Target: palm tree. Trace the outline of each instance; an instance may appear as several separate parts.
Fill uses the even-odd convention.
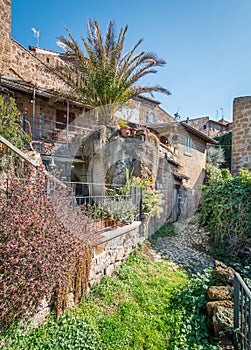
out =
[[[103,38],[98,22],[88,19],[88,24],[87,39],[81,37],[84,47],[86,53],[84,53],[68,29],[66,28],[68,38],[62,36],[58,38],[58,42],[64,45],[66,52],[67,61],[63,67],[55,68],[74,93],[76,92],[82,103],[92,109],[101,109],[102,113],[109,114],[109,118],[112,119],[113,114],[120,104],[128,101],[132,98],[140,95],[146,93],[160,92],[169,95],[170,91],[158,85],[136,85],[140,79],[148,74],[153,74],[157,72],[156,67],[165,65],[165,61],[157,57],[157,55],[151,52],[144,52],[136,53],[137,49],[142,42],[142,38],[137,42],[129,52],[123,53],[125,37],[127,32],[128,26],[120,29],[119,35],[116,35],[115,22],[110,20],[105,38]]]

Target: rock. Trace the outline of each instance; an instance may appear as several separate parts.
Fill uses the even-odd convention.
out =
[[[231,333],[231,328],[232,330],[234,326],[233,322],[234,318],[234,311],[232,308],[228,308],[221,306],[217,306],[214,311],[212,320],[213,326],[214,331],[216,335],[219,335],[219,333],[227,334]]]
[[[71,292],[69,294],[68,292],[67,299],[67,304],[66,308],[73,308],[75,305],[74,294],[75,293]]]
[[[229,300],[222,300],[218,301],[212,301],[208,302],[206,308],[207,306],[207,313],[209,317],[212,317],[215,312],[216,311],[218,307],[231,308],[233,309],[234,307],[234,302]]]
[[[38,312],[33,316],[29,322],[29,327],[30,329],[37,328],[40,324],[44,323],[47,317],[50,313],[51,310],[50,307],[46,307]]]
[[[234,298],[233,289],[227,286],[212,286],[208,288],[208,297],[210,301],[214,301],[229,300],[233,300]]]
[[[232,268],[227,266],[221,262],[216,260],[214,262],[214,276],[216,284],[216,285],[220,286],[221,285],[229,285],[233,286],[234,284],[234,276],[235,270]]]

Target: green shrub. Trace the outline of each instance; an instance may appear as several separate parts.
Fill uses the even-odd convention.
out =
[[[151,236],[151,240],[155,240],[159,238],[160,237],[168,237],[175,236],[176,234],[175,226],[173,225],[164,224]]]
[[[211,181],[209,186],[203,188],[203,195],[200,210],[199,223],[210,232],[212,245],[214,254],[219,258],[231,261],[235,263],[239,263],[243,266],[248,266],[251,262],[251,256],[250,252],[251,246],[251,184],[251,176],[249,172],[245,170],[240,170],[239,175],[233,178],[229,174],[225,169],[214,178]]]
[[[30,136],[24,133],[21,128],[21,118],[20,111],[17,109],[14,98],[10,98],[5,101],[1,95],[0,98],[0,135],[7,139],[7,140],[11,142],[17,147],[23,149],[25,144],[30,141]]]

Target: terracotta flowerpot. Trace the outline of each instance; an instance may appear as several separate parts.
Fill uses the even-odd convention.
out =
[[[120,129],[121,135],[125,137],[130,136],[131,134],[131,128],[128,126],[121,126]]]
[[[137,133],[137,129],[133,128],[131,128],[131,135],[135,135]]]

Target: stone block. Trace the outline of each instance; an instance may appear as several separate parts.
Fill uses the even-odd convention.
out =
[[[106,247],[106,246],[105,242],[104,244],[100,244],[94,249],[94,253],[95,255],[99,255],[99,254],[103,253]]]
[[[210,301],[216,301],[229,300],[233,300],[234,297],[233,292],[233,288],[231,288],[228,286],[210,286],[208,290],[208,296]]]
[[[234,310],[230,308],[226,308],[222,306],[219,306],[215,309],[212,320],[214,332],[217,336],[220,333],[227,334],[231,333],[229,329],[233,329],[234,323],[233,325],[234,315]]]
[[[233,268],[229,267],[226,266],[226,265],[219,261],[215,260],[214,265],[215,265],[214,270],[214,276],[216,283],[217,286],[228,285],[229,285],[233,286],[234,282],[234,274],[235,272]]]
[[[75,293],[71,292],[69,294],[68,292],[67,299],[67,303],[66,308],[73,308],[75,305],[74,294]]]
[[[123,249],[119,249],[117,252],[116,256],[115,261],[120,261],[124,258],[125,254],[125,250]]]
[[[231,308],[233,309],[234,307],[234,302],[229,300],[222,300],[218,301],[212,301],[208,302],[206,308],[207,306],[207,313],[209,317],[212,317],[214,313],[217,309],[218,307]]]
[[[115,269],[115,266],[114,265],[110,265],[106,267],[105,271],[105,275],[111,276]]]
[[[35,328],[39,326],[40,324],[44,323],[47,317],[50,313],[51,310],[50,307],[47,307],[41,310],[33,316],[29,323],[29,327],[31,328]]]

